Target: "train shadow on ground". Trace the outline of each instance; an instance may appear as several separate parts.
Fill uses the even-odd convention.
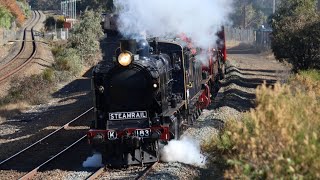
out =
[[[285,72],[283,71],[270,70],[258,69],[243,69],[239,68],[239,69],[232,68],[228,68],[227,71],[230,73],[238,73],[244,76],[262,76],[267,77],[271,79],[275,79],[279,77],[278,76],[274,74],[279,73]],[[260,73],[264,72],[263,73],[263,74]]]
[[[272,74],[276,73],[280,73],[278,72],[282,73],[287,71],[281,70],[274,70],[258,69],[249,69],[239,68],[238,71],[239,72],[242,74],[245,74],[242,72],[241,71],[257,72],[259,72],[261,76],[265,76],[270,74],[265,74],[268,73]],[[231,69],[234,70],[236,69]],[[261,74],[262,73],[264,74]]]
[[[226,81],[222,81],[220,87],[225,89],[223,93],[223,100],[218,101],[217,104],[213,105],[213,108],[219,108],[225,106],[235,109],[240,112],[248,111],[256,106],[255,101],[256,98],[255,91],[256,88],[264,83],[269,87],[273,88],[273,85],[277,82],[275,73],[279,71],[272,70],[268,70],[258,69],[254,70],[244,69],[237,69],[232,67],[228,67],[227,70],[228,73]],[[264,78],[258,78],[262,76]],[[248,73],[248,71],[251,72],[253,73]]]
[[[268,86],[272,85],[277,82],[276,81],[276,80],[265,79],[259,78],[246,78],[236,75],[233,75],[229,76],[228,82],[222,84],[222,87],[226,87],[232,85],[230,84],[234,84],[241,87],[246,88],[257,88],[257,87],[265,82],[267,85]]]
[[[222,88],[218,93],[214,101],[213,105],[210,106],[209,110],[216,110],[223,107],[226,107],[237,110],[239,112],[245,112],[251,109],[256,107],[255,99],[256,99],[255,89],[261,85],[265,82],[267,86],[273,88],[277,78],[276,74],[280,72],[275,70],[255,69],[238,69],[234,67],[230,66],[227,69],[227,74],[226,79],[221,81],[220,87]],[[203,169],[200,169],[200,175],[199,179],[224,179],[224,174],[227,168],[225,160],[221,158],[221,154],[218,152],[211,152],[216,154],[211,154],[207,160],[207,167]],[[224,126],[224,121],[220,119],[214,117],[209,116],[211,120],[206,122],[206,125],[213,127],[218,130],[221,130]],[[234,115],[230,114],[231,118]]]

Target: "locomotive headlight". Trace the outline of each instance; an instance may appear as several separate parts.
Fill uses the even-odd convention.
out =
[[[120,54],[118,58],[118,61],[120,65],[125,66],[126,66],[130,65],[132,61],[132,57],[131,53],[127,52],[124,52]]]

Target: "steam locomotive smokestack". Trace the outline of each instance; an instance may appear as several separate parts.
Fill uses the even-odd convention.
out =
[[[129,51],[133,54],[136,54],[137,52],[137,45],[136,40],[128,39],[130,40],[121,40],[120,42],[120,46],[121,52]]]

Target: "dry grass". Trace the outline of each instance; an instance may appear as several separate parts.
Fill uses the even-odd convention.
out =
[[[241,50],[246,49],[250,49],[254,48],[252,43],[249,43],[240,41],[236,41],[230,40],[231,41],[226,41],[226,48],[229,49],[236,49]]]
[[[320,143],[319,139],[320,135],[320,71],[308,71],[302,72],[291,80],[289,85],[284,85],[276,84],[273,88],[269,88],[264,85],[256,90],[257,98],[257,108],[247,113],[241,122],[232,121],[227,122],[225,127],[220,136],[204,147],[208,152],[218,154],[222,156],[229,167],[225,172],[225,178],[258,179],[320,179]]]
[[[11,85],[7,96],[0,100],[0,105],[5,105],[13,103],[26,102],[32,104],[40,104],[46,102],[49,98],[51,90],[51,88],[54,84],[53,83],[48,76],[47,70],[42,72],[44,73],[36,75],[33,75],[29,77],[25,77],[20,79],[13,80]]]
[[[76,50],[69,48],[65,48],[65,43],[59,44],[53,44],[55,45],[52,49],[52,51],[55,56],[55,62],[52,68],[47,68],[40,74],[13,80],[8,91],[8,94],[2,98],[0,98],[0,108],[6,107],[6,105],[11,104],[22,102],[26,102],[30,104],[39,104],[47,102],[50,98],[50,94],[55,90],[56,84],[61,82],[65,82],[80,74],[83,68],[82,62]]]
[[[239,46],[241,42],[240,41],[228,40],[230,41],[226,41],[226,48],[231,48]]]
[[[0,124],[6,121],[6,118],[10,116],[13,116],[19,113],[23,110],[27,109],[28,105],[26,102],[18,102],[20,103],[8,104],[1,107],[0,108],[1,115],[0,116]]]

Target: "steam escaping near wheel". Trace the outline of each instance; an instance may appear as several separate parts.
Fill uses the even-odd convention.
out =
[[[195,140],[189,137],[184,137],[180,140],[171,140],[166,147],[165,145],[161,151],[161,160],[165,162],[178,162],[199,166],[204,166],[206,162],[206,158],[200,151],[200,143]]]
[[[86,161],[83,162],[82,166],[86,168],[96,168],[101,167],[103,166],[102,161],[102,155],[100,153],[97,153],[93,154],[93,156],[87,158]]]

